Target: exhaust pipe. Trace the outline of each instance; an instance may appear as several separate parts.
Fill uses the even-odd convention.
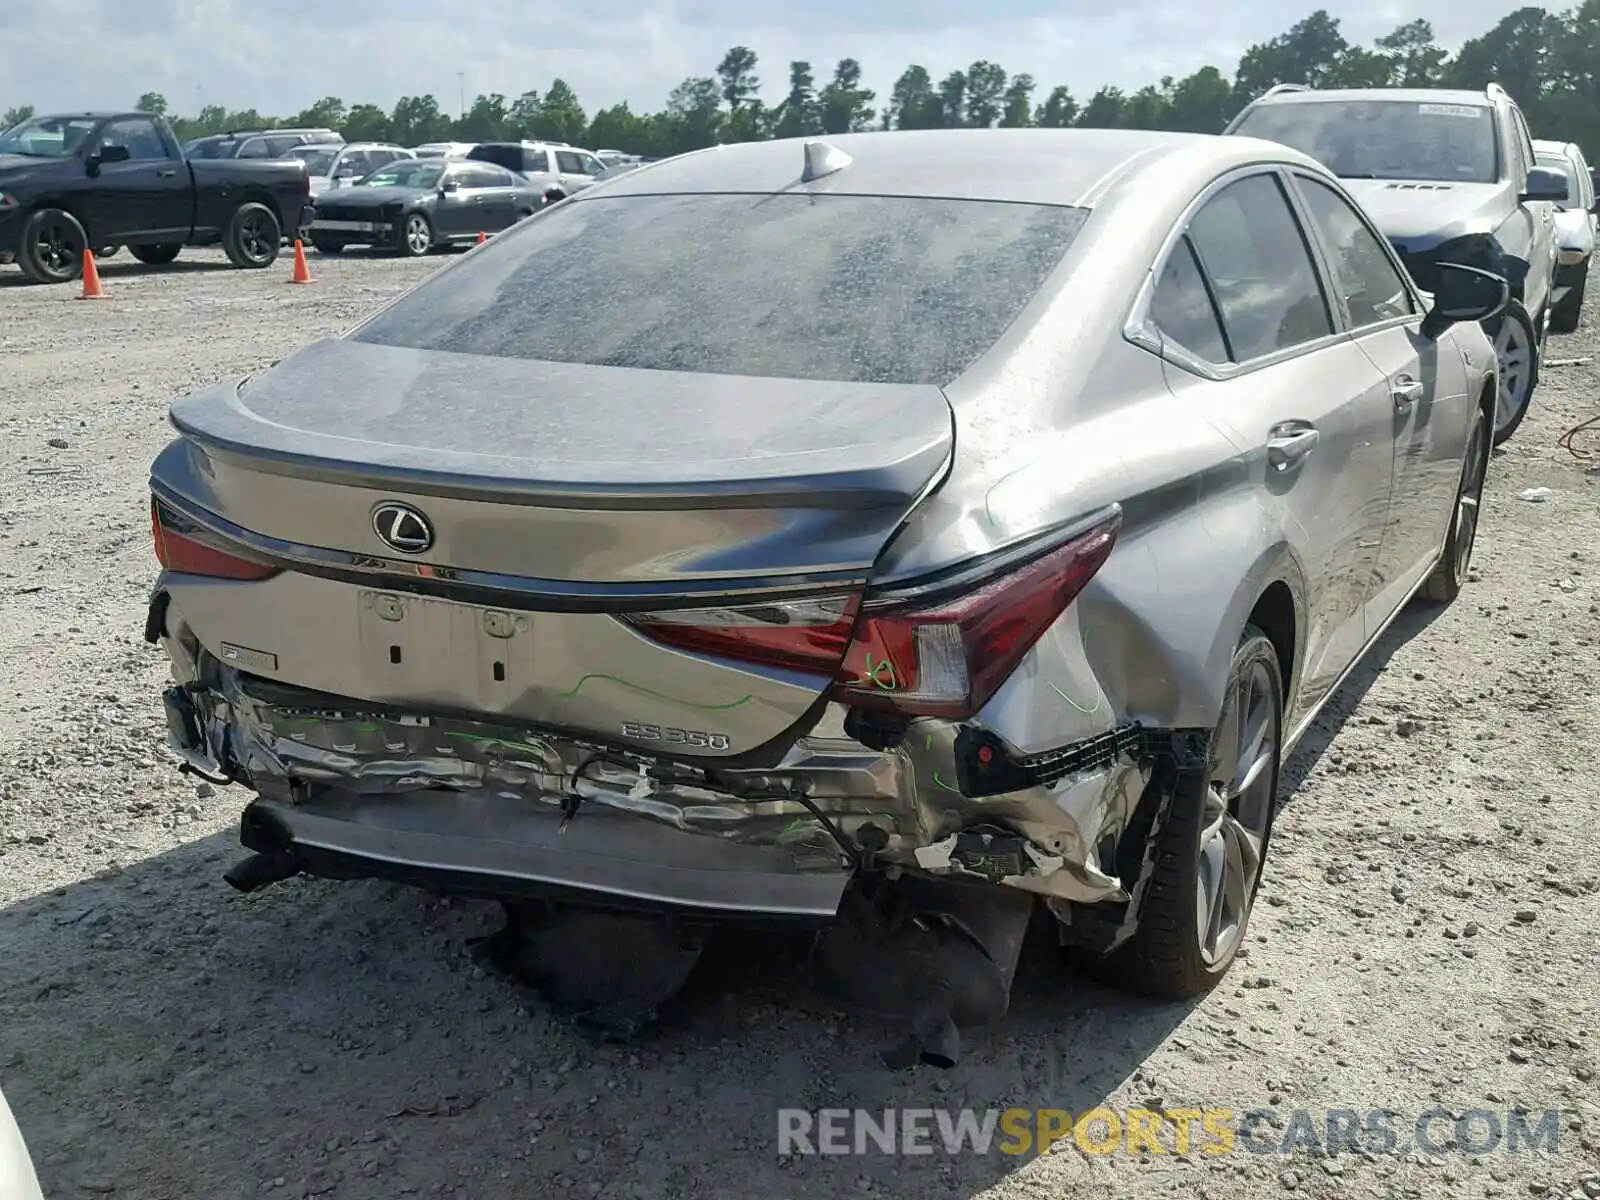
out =
[[[282,852],[273,854],[252,853],[224,873],[224,881],[238,891],[247,894],[266,886],[292,877],[299,873],[300,867],[297,859],[291,853]]]

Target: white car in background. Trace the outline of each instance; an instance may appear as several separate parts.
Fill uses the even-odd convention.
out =
[[[1556,332],[1571,333],[1578,326],[1585,293],[1587,274],[1596,243],[1597,206],[1593,174],[1578,144],[1536,139],[1533,144],[1539,166],[1561,171],[1568,180],[1570,201],[1557,207],[1558,263],[1555,276],[1549,327]]]
[[[416,157],[412,150],[386,143],[363,142],[340,145],[326,144],[309,144],[295,148],[288,153],[306,163],[313,197],[348,184],[398,159],[410,159]]]
[[[0,1093],[0,1197],[4,1200],[44,1200],[25,1142],[2,1093]]]
[[[410,148],[414,157],[435,157],[458,158],[465,157],[478,144],[471,142],[433,142]]]

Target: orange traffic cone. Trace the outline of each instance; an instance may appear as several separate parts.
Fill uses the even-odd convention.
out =
[[[294,265],[293,272],[290,282],[294,284],[308,284],[312,282],[301,239],[296,239],[294,245]]]
[[[94,253],[89,249],[85,249],[83,257],[83,265],[82,276],[83,284],[80,299],[99,299],[106,298],[101,285]]]
[[[481,245],[485,243],[487,239],[487,236],[485,232],[480,230],[477,239],[477,244]]]

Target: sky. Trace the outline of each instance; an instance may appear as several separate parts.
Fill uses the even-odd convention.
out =
[[[981,57],[1037,79],[1040,99],[1054,85],[1066,83],[1082,101],[1104,84],[1133,88],[1212,63],[1230,76],[1244,47],[1276,35],[1318,6],[1183,0],[663,0],[346,0],[314,5],[237,0],[0,0],[0,110],[27,103],[43,111],[129,106],[147,90],[164,94],[173,113],[193,114],[203,103],[289,116],[327,95],[390,106],[402,95],[433,93],[447,112],[456,112],[459,94],[541,92],[556,75],[568,80],[589,112],[624,99],[637,111],[658,111],[672,87],[689,75],[710,75],[727,47],[743,44],[757,51],[765,97],[782,98],[790,59],[808,59],[822,83],[840,56],[856,57],[882,101],[907,63],[919,62],[938,78]],[[1322,0],[1350,40],[1366,42],[1419,15],[1432,21],[1440,41],[1451,48],[1486,30],[1517,5],[1509,0]]]

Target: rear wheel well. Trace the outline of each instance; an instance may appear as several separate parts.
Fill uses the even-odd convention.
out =
[[[1296,620],[1293,596],[1287,585],[1280,581],[1275,581],[1267,587],[1256,603],[1249,618],[1249,623],[1260,629],[1272,643],[1278,659],[1286,705],[1292,686],[1296,645]]]

